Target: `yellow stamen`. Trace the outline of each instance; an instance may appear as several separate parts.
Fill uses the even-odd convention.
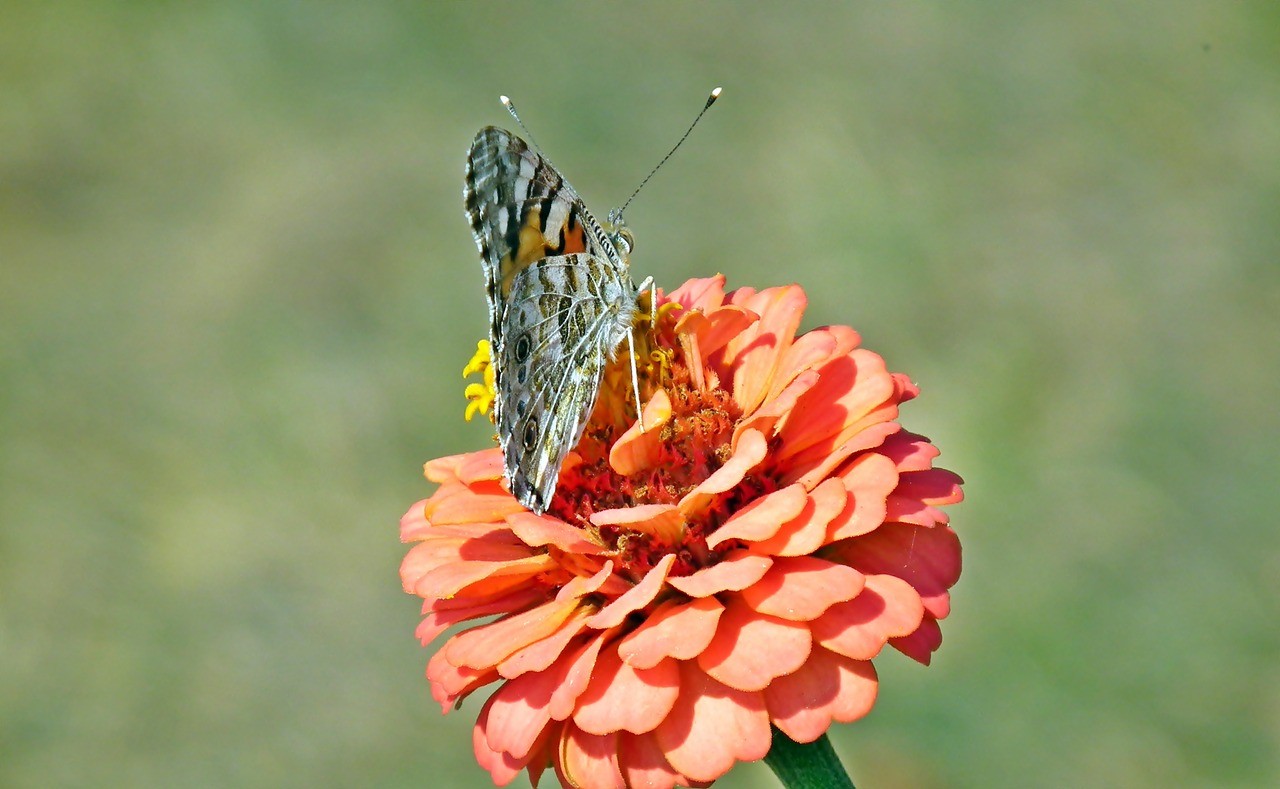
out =
[[[490,344],[488,340],[479,340],[476,351],[464,368],[463,373],[464,378],[477,373],[483,373],[483,383],[472,383],[467,385],[463,394],[468,401],[465,414],[466,421],[470,421],[477,413],[490,414],[495,397],[495,383]]]

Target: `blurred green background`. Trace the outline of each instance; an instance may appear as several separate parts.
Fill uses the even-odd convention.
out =
[[[626,4],[4,3],[0,44],[0,785],[23,787],[174,786],[246,787],[489,786],[469,753],[476,703],[442,718],[421,675],[429,653],[413,640],[419,602],[399,591],[397,518],[432,488],[419,475],[426,458],[488,446],[489,424],[464,424],[461,369],[486,327],[481,274],[460,202],[464,150],[480,125],[511,125],[496,96],[511,94],[540,143],[600,215],[625,198],[684,128],[712,86],[724,85],[722,100],[627,214],[638,240],[633,269],[667,287],[720,270],[732,286],[801,283],[811,295],[805,327],[844,322],[924,390],[902,421],[933,439],[967,483],[967,502],[951,509],[967,562],[933,667],[886,654],[877,709],[832,737],[860,787],[1280,786],[1280,558],[1275,499],[1280,480],[1280,7],[1273,2],[1015,2],[744,5],[727,2]],[[766,767],[747,764],[722,781],[724,787],[775,787]]]

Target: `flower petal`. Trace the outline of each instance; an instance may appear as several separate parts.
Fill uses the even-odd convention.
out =
[[[597,543],[590,540],[585,532],[559,519],[544,515],[540,516],[522,508],[520,511],[506,517],[506,521],[513,533],[525,544],[532,547],[540,547],[551,545],[565,552],[592,555],[603,553],[605,549]]]
[[[745,551],[735,551],[724,557],[719,563],[709,566],[683,577],[668,577],[668,584],[691,597],[706,597],[726,591],[739,591],[757,582],[772,564],[772,560],[766,557],[753,555]]]
[[[677,661],[668,659],[651,668],[641,669],[624,663],[612,648],[602,653],[595,667],[590,685],[580,698],[573,716],[574,723],[589,733],[600,734],[623,731],[641,734],[654,730],[669,713],[679,694],[680,674]]]
[[[878,692],[877,675],[871,662],[854,660],[816,646],[809,659],[797,672],[776,679],[764,692],[772,722],[794,741],[803,743],[815,741],[836,721],[847,723],[864,716],[871,710]]]
[[[757,431],[747,430],[742,436],[734,448],[733,454],[726,463],[700,483],[696,488],[681,499],[679,506],[682,512],[689,516],[703,509],[713,495],[727,491],[739,484],[748,472],[755,468],[768,454],[768,443],[763,435]]]
[[[739,601],[728,605],[720,619],[715,637],[697,659],[697,664],[710,676],[729,687],[746,691],[763,690],[773,678],[793,672],[802,665],[810,652],[811,638],[809,629],[804,625],[757,613]]]
[[[741,592],[742,600],[754,610],[760,613],[796,622],[806,622],[815,619],[833,605],[853,599],[862,591],[865,580],[863,574],[848,566],[813,557],[776,557],[773,565],[761,580]]]
[[[770,493],[753,501],[734,514],[719,528],[708,537],[707,546],[712,549],[729,540],[762,540],[774,536],[784,524],[799,516],[809,501],[804,487],[797,484]]]
[[[494,666],[521,648],[551,635],[567,621],[579,605],[578,599],[551,601],[533,609],[464,632],[452,637],[442,650],[451,664],[462,667],[487,668]]]
[[[822,616],[810,624],[815,641],[827,649],[857,660],[869,660],[877,655],[889,638],[908,635],[919,626],[924,614],[923,605],[914,589],[902,579],[887,575],[868,575],[862,592],[851,601],[834,605]]]
[[[609,629],[622,623],[628,615],[649,605],[662,589],[668,574],[677,557],[673,554],[667,554],[650,570],[640,582],[600,610],[587,621],[588,626],[597,629]]]
[[[668,394],[662,389],[657,389],[644,407],[643,420],[637,420],[618,438],[609,451],[609,466],[619,475],[628,476],[642,472],[658,464],[663,458],[662,428],[671,420],[672,405]]]
[[[805,508],[797,517],[782,525],[774,536],[748,545],[751,551],[758,553],[777,556],[801,556],[811,554],[827,542],[827,528],[831,521],[849,509],[849,495],[840,479],[829,478],[820,484],[809,493]]]
[[[670,601],[649,615],[639,627],[619,642],[618,653],[623,661],[640,668],[652,667],[668,657],[684,660],[693,659],[706,648],[715,634],[716,626],[724,608],[714,597],[708,596],[687,601]]]
[[[763,758],[768,752],[771,742],[769,722],[762,693],[735,690],[721,684],[688,663],[681,663],[681,693],[671,713],[655,731],[656,738],[672,767],[694,780],[713,781],[728,771],[736,761],[754,761]]]
[[[625,781],[619,769],[616,758],[617,748],[617,734],[593,735],[566,724],[556,761],[557,772],[564,787],[582,787],[586,789],[627,789]]]

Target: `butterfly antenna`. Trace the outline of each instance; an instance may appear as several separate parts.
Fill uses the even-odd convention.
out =
[[[676,144],[672,148],[650,172],[621,207],[612,213],[616,216],[620,217],[628,206],[654,175],[686,140],[696,125],[707,111],[718,98],[721,92],[722,87],[716,87],[710,93],[703,107]]]
[[[512,116],[525,134],[527,139],[538,152],[543,155],[543,158],[547,158],[529,130],[520,117],[511,99],[507,96],[501,94],[500,101]]]

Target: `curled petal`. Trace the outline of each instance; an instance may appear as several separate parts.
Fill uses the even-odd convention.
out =
[[[750,554],[745,551],[737,551],[726,556],[717,564],[712,565],[687,576],[669,578],[668,583],[673,587],[692,597],[706,597],[726,591],[739,591],[757,582],[773,563],[769,558]]]

